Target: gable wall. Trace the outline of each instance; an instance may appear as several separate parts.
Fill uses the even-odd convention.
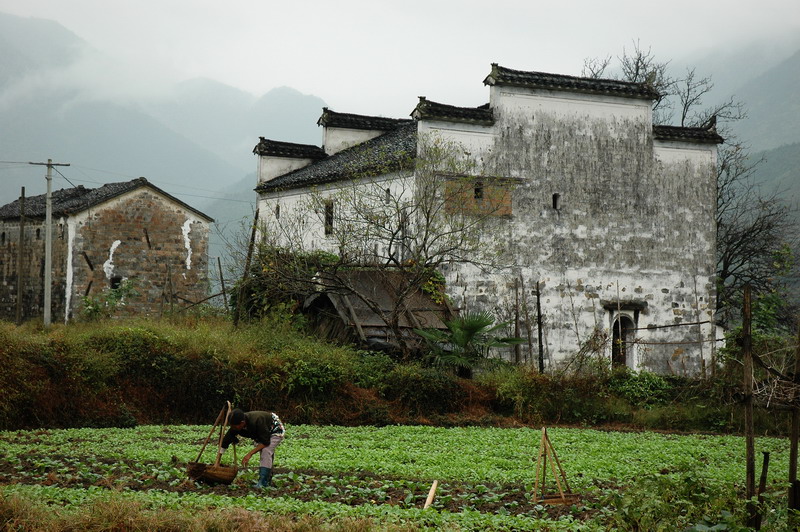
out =
[[[379,130],[366,130],[346,128],[330,127],[326,126],[323,131],[323,146],[326,154],[331,155],[339,152],[343,150],[384,134],[386,132]]]
[[[155,315],[170,309],[169,293],[176,309],[188,302],[197,302],[208,296],[208,223],[187,209],[164,198],[150,188],[140,188],[69,218],[68,225],[70,249],[67,261],[72,266],[66,280],[65,292],[72,318],[79,314],[83,295],[97,296],[110,288],[111,279],[115,277],[132,280],[139,295],[131,299],[122,310],[122,314]]]
[[[308,158],[304,159],[297,158],[270,156],[258,156],[258,183],[268,181],[276,177],[307,166],[314,161]]]

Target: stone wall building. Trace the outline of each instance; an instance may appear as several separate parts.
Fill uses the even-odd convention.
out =
[[[518,359],[533,362],[542,357],[550,370],[573,363],[578,352],[598,351],[615,365],[666,373],[697,374],[714,359],[715,272],[716,146],[722,140],[713,127],[690,128],[653,125],[652,105],[658,95],[651,85],[514,70],[494,64],[484,82],[489,88],[489,104],[470,108],[450,106],[421,98],[407,121],[323,111],[324,147],[278,143],[263,138],[254,150],[259,157],[259,213],[266,223],[288,215],[310,194],[334,194],[355,179],[385,179],[387,196],[395,185],[415,178],[391,165],[392,161],[419,152],[421,139],[434,136],[457,144],[474,165],[475,193],[462,201],[480,203],[491,185],[503,208],[485,239],[504,245],[505,268],[487,275],[469,264],[452,261],[445,270],[448,294],[459,309],[486,310],[520,323],[519,330],[530,339]],[[327,224],[310,221],[303,236],[315,247],[332,250]]]
[[[148,182],[144,177],[127,182],[107,184],[95,189],[79,187],[52,192],[52,321],[68,321],[80,316],[85,296],[96,297],[130,279],[138,295],[128,299],[120,311],[132,315],[158,315],[170,306],[176,308],[202,300],[208,295],[208,235],[212,219]],[[25,197],[23,226],[22,268],[19,263],[20,241],[20,200],[0,207],[0,319],[14,321],[17,312],[18,276],[22,275],[22,318],[27,319],[42,316],[44,295],[45,236],[46,196]]]

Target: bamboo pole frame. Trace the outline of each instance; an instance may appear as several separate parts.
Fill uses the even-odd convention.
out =
[[[537,460],[537,465],[533,495],[532,499],[534,503],[557,504],[570,504],[579,500],[579,496],[572,493],[563,467],[551,442],[547,433],[547,429],[543,427],[542,432]],[[548,457],[549,459],[549,466],[554,478],[558,494],[545,494],[546,475],[548,467]]]

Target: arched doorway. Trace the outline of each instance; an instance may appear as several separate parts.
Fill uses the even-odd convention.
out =
[[[632,320],[626,316],[620,316],[613,322],[612,337],[612,368],[625,367],[630,367],[629,360],[629,355],[631,355],[632,346],[634,339],[635,326]]]

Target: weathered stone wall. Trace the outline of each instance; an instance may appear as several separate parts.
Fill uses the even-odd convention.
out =
[[[663,372],[696,373],[711,356],[713,325],[664,327],[714,319],[714,147],[702,146],[672,154],[664,145],[655,151],[649,105],[634,101],[594,101],[578,95],[572,103],[548,94],[537,98],[513,93],[494,96],[496,122],[492,142],[480,154],[484,175],[516,177],[511,220],[497,220],[494,237],[506,239],[506,253],[501,262],[514,268],[488,276],[471,267],[452,267],[448,273],[449,287],[459,306],[474,309],[489,309],[510,320],[521,316],[516,300],[528,304],[528,315],[519,319],[535,320],[535,286],[540,282],[545,354],[551,367],[564,365],[597,330],[601,337],[612,338],[612,325],[619,315],[629,318],[638,329],[634,334],[636,345],[628,348],[627,366]],[[610,357],[611,341],[603,348]],[[539,353],[525,353],[533,361]]]
[[[208,224],[189,210],[164,198],[150,188],[140,188],[134,191],[82,213],[70,220],[71,253],[68,259],[72,267],[72,275],[68,282],[69,305],[72,318],[79,314],[83,296],[97,296],[110,289],[116,279],[130,279],[139,295],[126,302],[123,313],[141,315],[157,315],[173,306],[179,308],[189,302],[197,302],[208,296]]]
[[[192,211],[164,198],[150,188],[143,187],[71,217],[54,220],[53,229],[52,320],[56,322],[78,318],[82,309],[84,296],[97,297],[110,289],[113,282],[130,278],[139,295],[129,299],[121,310],[122,314],[157,315],[171,306],[175,308],[204,299],[208,294],[208,222],[196,216]],[[45,242],[44,223],[39,220],[26,220],[25,227],[23,278],[23,320],[42,316]],[[16,314],[19,231],[19,221],[0,222],[0,318],[14,321]]]
[[[22,308],[22,320],[43,315],[45,247],[46,237],[44,220],[25,220],[23,247]],[[0,221],[0,319],[11,321],[15,321],[18,296],[18,270],[20,235],[20,221]],[[63,315],[65,303],[64,292],[66,245],[64,224],[58,221],[53,223],[52,244],[52,260],[53,268],[51,297],[52,307],[51,314],[54,320]]]

